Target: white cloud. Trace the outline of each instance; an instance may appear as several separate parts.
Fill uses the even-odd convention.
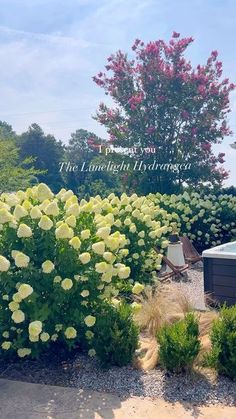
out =
[[[50,129],[61,138],[66,138],[71,131],[83,125],[83,128],[93,129],[104,136],[106,131],[90,118],[95,112],[100,101],[103,97],[103,92],[92,82],[91,77],[98,72],[105,61],[105,57],[119,45],[120,40],[120,33],[124,41],[129,29],[129,24],[139,19],[148,5],[152,4],[152,0],[141,2],[134,0],[127,2],[123,0],[103,0],[94,8],[88,9],[88,13],[84,19],[72,24],[67,24],[66,30],[58,29],[52,33],[43,33],[17,29],[4,25],[0,25],[0,61],[8,64],[1,67],[0,72],[1,94],[0,115],[7,115],[16,130],[22,131],[30,123],[36,120],[46,129]],[[77,109],[77,111],[51,112],[58,109]],[[77,1],[76,4],[80,5],[94,2]],[[50,113],[40,113],[45,110]]]

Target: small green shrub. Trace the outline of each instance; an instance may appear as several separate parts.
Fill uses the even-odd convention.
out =
[[[219,319],[214,322],[211,333],[212,351],[207,361],[211,361],[211,366],[215,366],[219,373],[229,376],[232,379],[236,379],[236,305],[229,308],[224,306],[221,310]]]
[[[134,355],[134,353],[138,346],[138,342],[139,330],[132,318],[132,310],[128,305],[124,303],[117,307],[108,306],[104,307],[102,314],[98,318],[94,330],[96,337],[96,339],[93,346],[99,359],[100,359],[102,366],[106,367],[112,365],[123,366],[132,362]]]
[[[198,322],[196,318],[192,313],[188,313],[183,320],[180,321],[171,325],[166,325],[162,327],[158,333],[157,338],[160,347],[159,352],[161,364],[168,370],[178,372],[180,372],[191,367],[200,350],[199,331]]]

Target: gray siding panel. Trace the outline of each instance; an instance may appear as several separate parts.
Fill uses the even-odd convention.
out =
[[[204,288],[205,292],[210,292],[217,301],[221,304],[226,303],[230,305],[236,304],[236,259],[210,258],[203,258],[204,266]]]
[[[214,274],[218,275],[235,276],[236,274],[236,267],[233,265],[229,266],[227,265],[221,265],[219,264],[217,265],[213,263],[212,268],[213,276]]]
[[[234,266],[235,268],[236,264],[236,259],[225,259],[221,258],[215,259],[217,258],[211,258],[211,259],[215,265],[219,265]]]
[[[235,305],[236,303],[236,298],[228,297],[214,295],[215,299],[221,304],[223,305],[225,303],[228,305]]]
[[[213,287],[221,285],[227,287],[236,287],[236,278],[231,276],[219,275],[214,275],[213,278]]]
[[[219,286],[215,285],[214,287],[214,291],[215,295],[227,297],[234,298],[236,299],[236,287],[231,287]]]

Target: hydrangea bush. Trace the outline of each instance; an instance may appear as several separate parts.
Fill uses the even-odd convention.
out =
[[[157,242],[164,248],[167,244],[164,235],[168,229],[157,220],[157,210],[153,202],[144,197],[138,198],[135,194],[128,198],[125,194],[118,198],[111,194],[108,198],[103,200],[98,196],[87,201],[78,199],[71,191],[62,190],[55,196],[45,184],[40,184],[24,191],[1,195],[0,201],[0,345],[3,353],[16,353],[21,357],[29,356],[36,357],[56,341],[64,343],[70,348],[76,343],[84,340],[88,345],[96,338],[92,330],[103,304],[114,301],[125,282],[134,293],[140,293],[144,287],[137,280],[142,273],[146,255]],[[89,355],[95,355],[94,348],[90,346]]]
[[[162,223],[168,223],[175,224],[176,228],[182,235],[187,235],[193,241],[197,248],[201,251],[207,248],[231,241],[236,235],[236,197],[232,195],[221,195],[217,196],[212,194],[204,195],[195,192],[189,193],[185,192],[180,195],[153,194],[147,195],[153,202],[163,210],[166,210],[166,222],[163,218]]]
[[[99,196],[79,201],[72,191],[61,190],[56,196],[44,183],[26,190],[8,194],[4,193],[0,196],[0,349],[2,353],[9,354],[16,353],[21,357],[29,356],[36,357],[56,342],[62,343],[70,348],[79,343],[88,346],[90,356],[95,355],[94,347],[96,340],[95,330],[97,318],[107,304],[115,306],[119,303],[117,297],[121,291],[128,291],[138,295],[143,289],[145,280],[151,280],[150,273],[160,269],[163,252],[168,244],[167,238],[170,232],[176,229],[190,237],[200,248],[209,247],[230,240],[235,233],[236,207],[236,197],[221,194],[216,200],[214,195],[202,196],[196,193],[179,195],[151,195],[139,197],[135,194],[128,196],[123,193],[120,198],[112,194],[104,199]],[[138,309],[137,303],[133,303],[133,310]],[[158,256],[154,248],[160,251]]]
[[[102,205],[102,209],[100,214],[96,215],[96,221],[103,223],[104,217],[108,216],[109,212],[113,214],[114,218],[113,230],[124,234],[127,239],[127,248],[120,251],[125,258],[126,265],[130,267],[132,281],[141,280],[150,280],[150,272],[161,269],[162,252],[168,245],[167,235],[172,231],[174,223],[167,220],[167,212],[155,205],[153,201],[144,196],[138,197],[136,193],[128,197],[124,192],[120,198],[112,193],[106,199],[102,200],[99,196],[90,199],[90,202]],[[160,251],[159,255],[154,251],[154,247]]]

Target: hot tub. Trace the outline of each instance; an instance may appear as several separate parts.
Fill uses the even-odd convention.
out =
[[[204,274],[204,288],[205,292],[210,292],[213,296],[220,304],[225,302],[229,305],[236,304],[236,241],[229,243],[212,248],[203,252]]]

